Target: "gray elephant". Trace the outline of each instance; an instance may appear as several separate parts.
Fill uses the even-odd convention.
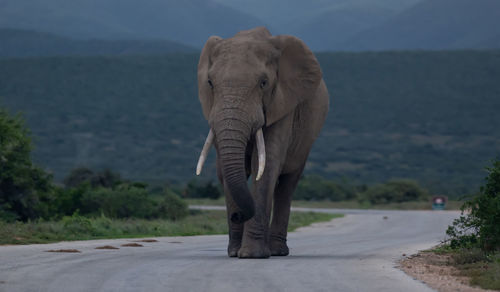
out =
[[[204,116],[208,122],[210,130],[198,162],[197,171],[199,175],[211,144],[215,145],[217,156],[216,164],[218,177],[224,188],[228,218],[229,230],[228,256],[243,258],[267,258],[271,256],[285,256],[290,254],[286,241],[292,194],[302,173],[310,150],[324,123],[328,111],[329,99],[319,63],[308,47],[298,38],[286,35],[272,36],[266,28],[260,27],[251,30],[241,31],[231,38],[225,39],[215,36],[210,37],[202,50],[198,66],[198,78],[199,96]],[[251,175],[252,181],[251,192],[248,185],[248,179]],[[273,213],[270,224],[271,208]]]

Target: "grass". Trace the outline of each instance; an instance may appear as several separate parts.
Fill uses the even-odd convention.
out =
[[[470,278],[470,285],[474,286],[478,286],[484,289],[500,290],[500,252],[486,254],[479,249],[475,248],[471,249],[465,249],[453,250],[446,246],[442,246],[432,250],[432,252],[449,255],[451,260],[448,263],[458,269],[460,276],[464,276]]]
[[[293,207],[325,208],[358,209],[376,209],[399,210],[431,210],[431,203],[427,201],[406,202],[400,203],[393,203],[376,205],[364,204],[357,201],[342,201],[338,202],[328,201],[296,201],[291,202]],[[225,202],[223,197],[215,200],[209,199],[184,199],[190,205],[208,205],[225,206]],[[459,210],[463,202],[450,200],[447,204],[446,209],[449,210]]]
[[[482,261],[473,263],[465,264],[458,266],[462,274],[471,278],[470,284],[480,286],[481,288],[495,290],[500,290],[500,255],[498,252],[496,255],[492,255],[488,261]]]
[[[77,215],[66,217],[59,221],[44,221],[7,223],[0,221],[0,244],[22,244],[45,243],[63,241],[120,238],[132,238],[166,236],[180,236],[222,234],[227,234],[227,220],[225,211],[191,211],[191,215],[181,220],[174,221],[159,219],[155,220],[135,219],[110,219],[105,217],[89,218]],[[308,212],[292,212],[290,217],[289,232],[299,227],[306,226],[316,222],[328,221],[334,218],[342,217],[342,214],[328,214]]]

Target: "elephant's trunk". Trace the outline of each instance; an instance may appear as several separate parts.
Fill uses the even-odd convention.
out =
[[[244,121],[242,117],[235,115],[234,110],[225,110],[214,124],[215,137],[217,144],[217,149],[222,169],[223,178],[226,185],[232,198],[239,210],[231,214],[231,221],[237,223],[241,223],[246,221],[253,217],[255,212],[254,202],[248,188],[245,164],[245,157],[247,144],[251,133],[251,129],[248,122]]]

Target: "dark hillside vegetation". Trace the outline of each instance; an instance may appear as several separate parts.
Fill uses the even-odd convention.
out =
[[[500,151],[500,82],[500,51],[445,51],[441,52],[415,52],[353,53],[324,54],[319,57],[333,101],[332,110],[321,138],[315,145],[308,170],[328,177],[344,175],[352,179],[384,181],[389,177],[416,178],[434,193],[457,194],[476,190],[481,181],[483,166]]]
[[[336,179],[344,178],[358,184],[383,182],[393,178],[413,178],[431,192],[455,196],[475,191],[481,182],[483,165],[500,151],[500,114],[500,51],[445,51],[439,52],[332,53],[318,54],[326,82],[333,99],[327,122],[311,153],[306,173]],[[53,172],[59,181],[74,168],[84,165],[93,169],[107,168],[118,170],[125,178],[149,182],[177,181],[186,183],[193,175],[196,162],[208,129],[198,102],[196,80],[197,54],[172,54],[153,57],[66,57],[11,59],[0,59],[0,104],[11,111],[22,111],[34,135],[34,157],[36,162]],[[206,178],[215,178],[213,151],[202,174]]]

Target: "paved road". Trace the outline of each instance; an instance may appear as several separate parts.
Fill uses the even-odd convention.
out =
[[[304,228],[289,235],[290,256],[258,260],[244,260],[226,257],[226,236],[165,237],[157,238],[158,242],[140,242],[144,247],[120,247],[135,240],[102,240],[71,242],[42,245],[14,246],[0,246],[0,291],[199,291],[433,291],[425,285],[409,277],[394,266],[404,253],[408,255],[437,244],[443,237],[446,227],[459,213],[440,211],[389,211],[320,209],[324,212],[343,212],[346,217]],[[81,253],[63,253],[45,252],[52,249],[78,249]],[[94,247],[112,245],[121,248],[117,250],[99,250]]]

